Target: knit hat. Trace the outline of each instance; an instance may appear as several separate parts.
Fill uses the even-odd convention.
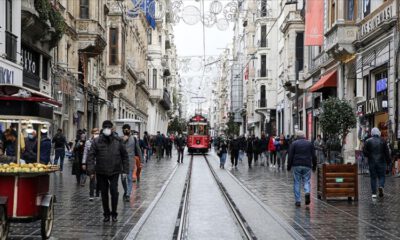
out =
[[[381,133],[379,129],[378,128],[374,128],[371,130],[371,134],[372,136],[376,136],[380,137],[381,135]]]
[[[112,128],[113,127],[113,123],[109,120],[105,120],[102,125],[102,128]]]

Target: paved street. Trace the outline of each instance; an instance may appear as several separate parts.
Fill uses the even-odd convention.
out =
[[[270,168],[258,166],[249,169],[246,162],[240,163],[237,170],[231,169],[229,160],[226,165],[226,169],[279,216],[288,223],[306,239],[400,239],[400,231],[398,225],[400,221],[400,214],[398,194],[400,190],[400,178],[388,177],[385,199],[373,201],[369,191],[369,178],[365,176],[360,176],[360,198],[359,202],[335,201],[324,202],[316,198],[316,178],[312,178],[312,204],[308,207],[295,208],[292,190],[292,177],[291,173]],[[57,197],[55,222],[52,239],[123,239],[135,225],[154,199],[176,166],[175,155],[172,159],[152,160],[144,167],[142,181],[138,184],[134,184],[134,196],[129,203],[119,202],[119,222],[103,224],[102,217],[101,200],[96,198],[94,202],[88,202],[88,186],[82,187],[76,185],[74,176],[70,175],[70,163],[66,162],[67,166],[64,173],[57,173],[52,176],[52,188]],[[36,223],[12,223],[10,239],[40,239],[40,224]],[[219,161],[213,152],[207,157],[212,161]],[[185,156],[185,163],[188,163],[189,156]],[[121,185],[119,194],[123,193]]]
[[[270,168],[260,166],[249,169],[246,161],[239,165],[238,170],[231,169],[229,161],[227,169],[268,206],[272,207],[274,211],[282,217],[307,239],[400,239],[400,230],[399,226],[400,218],[399,198],[400,188],[400,178],[389,177],[386,182],[385,195],[384,199],[372,200],[370,192],[369,177],[365,176],[359,176],[359,202],[354,202],[332,200],[327,202],[316,199],[316,179],[314,175],[312,178],[312,201],[309,208],[304,207],[304,199],[303,197],[302,207],[297,209],[294,205],[294,201],[292,179],[291,173]]]
[[[66,160],[66,166],[63,173],[57,173],[51,176],[51,188],[58,199],[55,205],[55,219],[52,238],[57,239],[123,239],[137,222],[162,187],[164,183],[176,165],[175,158],[169,159],[166,158],[159,161],[153,159],[148,162],[143,169],[141,181],[139,184],[134,183],[133,188],[134,195],[130,203],[122,202],[122,198],[123,190],[120,183],[120,200],[118,208],[119,218],[118,223],[111,223],[103,224],[103,219],[101,203],[101,198],[96,198],[94,202],[89,202],[89,187],[87,182],[85,187],[77,186],[74,176],[71,175],[71,163]],[[12,223],[10,231],[10,239],[40,239],[40,221],[33,223]]]

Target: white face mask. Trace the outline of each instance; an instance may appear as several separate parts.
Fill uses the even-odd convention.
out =
[[[106,136],[110,136],[111,134],[111,129],[110,128],[107,128],[103,129],[103,134]]]
[[[100,134],[95,134],[94,133],[93,138],[97,138],[99,135]]]
[[[136,138],[138,138],[138,135],[136,134],[132,135]]]

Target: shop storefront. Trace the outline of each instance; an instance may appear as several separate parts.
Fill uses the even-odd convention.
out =
[[[311,140],[314,138],[313,133],[313,111],[312,106],[313,108],[312,99],[312,93],[307,92],[305,95],[305,102],[306,120],[306,135],[307,139]]]
[[[364,132],[368,131],[369,132],[371,128],[377,127],[381,132],[381,136],[387,140],[388,134],[389,121],[388,104],[388,99],[386,95],[382,95],[372,99],[369,99],[358,104],[357,105],[357,114],[359,117],[361,127]]]
[[[10,84],[15,85],[22,86],[22,68],[18,65],[2,58],[0,58],[0,84]]]

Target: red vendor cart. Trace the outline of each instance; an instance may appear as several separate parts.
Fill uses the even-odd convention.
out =
[[[54,208],[55,196],[49,192],[49,174],[58,170],[58,167],[39,164],[40,156],[40,134],[37,135],[37,163],[29,164],[21,164],[21,140],[23,137],[23,132],[36,128],[39,134],[43,127],[49,125],[53,117],[53,106],[60,106],[57,102],[45,95],[22,87],[11,85],[0,85],[0,123],[8,125],[14,124],[17,138],[16,145],[15,162],[9,164],[3,163],[0,173],[0,240],[6,240],[8,235],[10,222],[28,222],[41,220],[41,234],[43,239],[48,239],[52,232],[54,217]]]

